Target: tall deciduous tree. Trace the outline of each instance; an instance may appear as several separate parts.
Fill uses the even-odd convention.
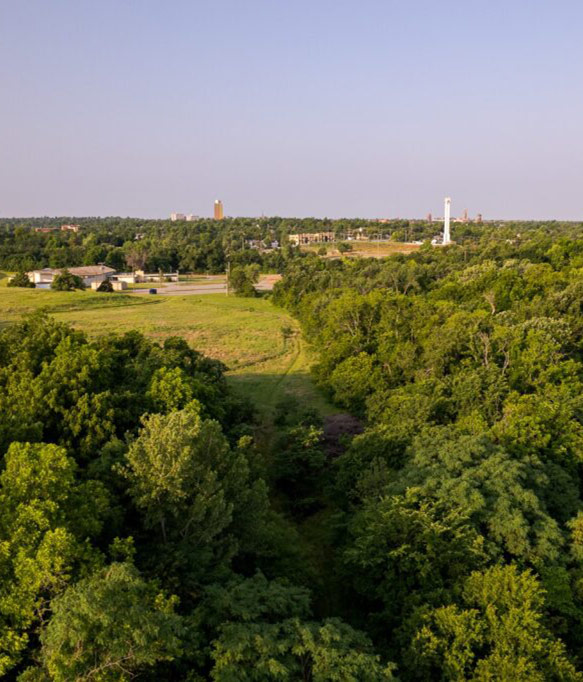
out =
[[[246,525],[261,526],[267,509],[266,488],[262,480],[251,481],[248,463],[244,455],[236,450],[231,450],[218,422],[201,418],[197,411],[189,408],[165,415],[152,415],[144,419],[143,426],[139,436],[129,449],[124,473],[129,482],[129,490],[137,508],[142,511],[145,527],[158,530],[160,540],[165,547],[159,550],[168,559],[181,566],[180,570],[194,576],[201,576],[208,570],[230,560],[249,534],[245,530]]]
[[[435,609],[423,616],[421,626],[413,642],[408,663],[414,679],[430,680],[441,679],[472,680],[506,680],[516,682],[544,682],[548,680],[579,681],[583,679],[569,660],[563,643],[554,637],[545,625],[544,594],[537,579],[528,571],[521,572],[514,566],[494,566],[483,573],[473,573],[465,582],[461,606],[453,605]]]
[[[363,633],[356,631],[338,619],[329,619],[321,623],[306,622],[293,618],[275,624],[229,623],[222,626],[220,636],[213,644],[212,656],[215,663],[211,675],[216,682],[266,682],[279,680],[293,682],[380,682],[393,680],[394,665],[381,663],[379,657],[373,653],[371,643]]]
[[[50,600],[64,590],[82,566],[99,565],[100,555],[92,550],[88,541],[99,533],[109,500],[101,484],[91,481],[78,483],[75,477],[76,465],[63,449],[54,445],[13,443],[5,456],[5,469],[0,476],[0,676],[17,663],[32,634],[48,613]]]
[[[150,669],[159,661],[170,661],[181,654],[182,620],[174,611],[177,600],[162,593],[156,585],[143,579],[131,564],[117,562],[70,587],[52,602],[52,617],[41,637],[42,644],[41,659],[44,667],[55,682],[68,682],[96,680],[103,682],[124,682],[132,679],[139,672]]]

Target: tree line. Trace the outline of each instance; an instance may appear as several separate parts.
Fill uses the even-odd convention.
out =
[[[225,271],[228,261],[237,266],[257,264],[265,271],[283,272],[287,258],[296,250],[288,247],[288,234],[330,231],[340,235],[362,230],[363,234],[372,238],[389,237],[396,241],[428,241],[442,229],[440,224],[409,220],[394,220],[384,223],[361,219],[271,218],[228,218],[222,221],[203,219],[191,222],[110,218],[63,218],[0,219],[0,268],[10,271],[28,271],[45,267],[62,268],[102,263],[119,271],[145,269],[151,272],[170,271],[219,273]],[[459,242],[477,241],[484,233],[492,232],[492,227],[469,223],[454,225],[454,238]],[[536,223],[506,223],[496,227],[496,233],[515,235],[517,231],[527,232],[536,229],[557,230],[557,225],[548,223],[542,226]],[[79,224],[79,232],[59,231],[60,224]],[[275,241],[283,248],[270,251],[250,247],[251,240],[258,246],[270,247]],[[565,223],[558,226],[564,231],[577,229],[573,224]],[[51,232],[35,232],[40,227],[57,228]]]
[[[28,271],[45,267],[60,268],[103,263],[119,271],[145,269],[151,272],[170,271],[220,273],[225,271],[228,262],[241,266],[256,264],[266,271],[281,272],[292,250],[288,246],[288,234],[296,232],[312,232],[333,229],[339,231],[356,230],[364,225],[373,230],[370,221],[360,220],[333,221],[324,219],[244,218],[229,218],[219,221],[205,219],[189,222],[111,218],[64,218],[0,219],[0,267],[10,271]],[[59,231],[60,224],[79,224],[79,232]],[[267,250],[249,247],[252,240],[255,246],[269,248],[275,242],[284,249]],[[50,232],[36,232],[34,228],[57,228]]]
[[[318,501],[330,519],[324,526],[331,540],[329,570],[340,578],[332,591],[338,613],[368,633],[380,655],[395,662],[403,680],[580,680],[583,667],[582,527],[583,403],[583,240],[572,225],[528,229],[485,230],[480,239],[444,248],[424,247],[414,254],[380,260],[324,261],[312,256],[292,262],[274,293],[274,300],[295,314],[318,357],[314,375],[335,404],[362,418],[363,432],[350,440],[343,455],[311,468],[317,479],[311,491],[324,490]]]

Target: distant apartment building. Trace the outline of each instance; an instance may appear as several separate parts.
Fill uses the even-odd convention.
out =
[[[77,233],[80,231],[80,225],[62,225],[59,227],[35,227],[33,231],[40,233],[49,233],[57,231],[71,231]]]
[[[336,237],[334,232],[329,231],[327,232],[295,234],[290,234],[288,238],[290,243],[296,246],[304,244],[320,243],[331,242],[335,241]]]
[[[192,214],[186,214],[174,212],[170,214],[170,220],[174,222],[179,221],[193,222],[199,219],[199,216]]]
[[[214,219],[217,220],[222,220],[224,217],[223,205],[221,200],[217,199],[214,203]]]

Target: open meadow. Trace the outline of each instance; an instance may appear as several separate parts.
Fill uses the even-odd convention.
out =
[[[311,380],[309,370],[311,360],[308,348],[301,338],[298,323],[285,312],[271,304],[267,298],[239,298],[222,294],[158,296],[149,297],[132,294],[101,294],[89,291],[57,292],[49,290],[8,288],[0,285],[0,328],[34,311],[43,309],[53,316],[93,336],[112,332],[121,333],[135,329],[154,339],[161,340],[169,336],[182,336],[196,349],[223,362],[229,368],[228,377],[234,389],[254,402],[265,415],[270,414],[277,402],[289,394],[297,397],[303,406],[310,406],[325,414],[333,411]]]
[[[420,248],[420,244],[384,241],[353,241],[345,242],[350,245],[352,250],[341,254],[338,249],[335,243],[306,244],[300,247],[302,251],[317,253],[319,249],[323,246],[327,249],[326,258],[336,258],[340,257],[357,258],[361,257],[368,258],[383,258],[398,253],[412,253]]]

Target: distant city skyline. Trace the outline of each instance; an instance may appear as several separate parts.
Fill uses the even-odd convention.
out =
[[[488,219],[583,220],[583,89],[581,85],[583,3],[576,0],[494,0],[485,4],[460,0],[392,0],[297,0],[293,3],[231,0],[122,3],[112,0],[84,4],[71,0],[5,0],[0,10],[0,79],[4,96],[0,116],[0,216],[128,216],[162,218],[181,208],[206,217],[216,194],[223,197],[230,216],[411,217],[441,215],[444,195],[455,199],[454,216],[465,208]]]

